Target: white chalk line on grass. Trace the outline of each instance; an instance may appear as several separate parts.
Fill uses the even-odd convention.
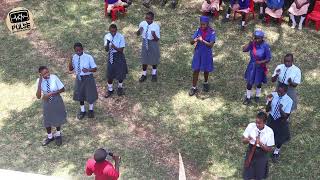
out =
[[[186,175],[184,165],[181,154],[179,152],[179,180],[186,180]]]
[[[28,173],[17,171],[8,170],[0,169],[0,174],[1,180],[18,180],[22,179],[27,180],[70,180],[73,178],[69,177],[63,177],[47,176],[38,174]]]

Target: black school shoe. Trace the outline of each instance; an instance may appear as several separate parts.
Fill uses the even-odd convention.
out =
[[[259,17],[257,17],[261,20],[265,19],[264,18],[264,14],[259,14]]]
[[[88,113],[88,118],[94,118],[94,111],[93,110],[89,110]]]
[[[113,94],[113,90],[111,91],[108,90],[106,93],[107,94],[103,97],[107,98],[109,97]]]
[[[272,162],[274,163],[278,163],[280,156],[280,154],[273,154],[272,157]]]
[[[168,0],[161,0],[161,5],[162,7],[166,5],[167,1]]]
[[[191,88],[189,91],[189,96],[192,96],[196,94],[198,90],[197,88]]]
[[[62,144],[62,136],[60,135],[61,136],[57,136],[55,137],[56,143],[57,146],[61,146]]]
[[[241,31],[245,31],[246,27],[246,26],[241,25],[240,29]]]
[[[174,9],[176,8],[177,4],[177,0],[172,0],[171,4],[171,8]]]
[[[147,78],[147,76],[143,75],[139,78],[139,82],[144,82]]]
[[[157,82],[157,75],[152,75],[152,77],[151,81],[153,82]]]
[[[208,83],[204,83],[203,86],[203,91],[205,92],[209,92],[209,84]]]
[[[117,91],[117,95],[120,96],[124,95],[124,91],[123,88],[118,87]]]
[[[226,23],[230,21],[230,18],[228,18],[224,17],[221,21],[222,23]]]
[[[247,98],[246,97],[243,103],[244,105],[248,105],[251,104],[251,99]]]
[[[53,136],[50,140],[48,137],[43,141],[42,146],[45,146],[49,144],[50,142],[54,141],[54,137]]]
[[[81,112],[81,111],[77,114],[77,118],[80,120],[84,118],[86,114],[86,112]]]
[[[255,97],[254,99],[256,103],[259,103],[260,101],[260,97]]]

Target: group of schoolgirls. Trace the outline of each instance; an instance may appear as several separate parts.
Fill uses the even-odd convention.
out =
[[[272,152],[272,161],[276,163],[279,159],[280,155],[280,149],[284,143],[290,140],[289,119],[290,115],[297,107],[297,95],[295,89],[301,81],[301,72],[299,68],[293,64],[293,54],[287,54],[284,58],[284,63],[277,66],[275,69],[271,79],[276,83],[276,91],[267,96],[266,111],[268,114],[261,112],[256,116],[256,122],[248,125],[243,134],[242,142],[248,145],[244,162],[243,179],[247,180],[252,179],[264,179],[268,177],[268,161],[269,157],[267,153]],[[264,66],[261,69],[263,72]],[[249,46],[245,46],[245,49]]]
[[[39,73],[39,78],[37,81],[37,90],[36,95],[38,99],[42,99],[43,109],[43,124],[47,131],[47,136],[41,145],[45,146],[55,140],[58,146],[62,145],[61,127],[66,121],[67,115],[63,101],[60,94],[65,91],[64,85],[56,75],[50,73],[48,67],[44,66],[40,66],[38,71]],[[98,98],[98,94],[95,80],[93,73],[97,71],[97,66],[94,59],[91,55],[84,52],[84,48],[82,44],[78,42],[74,44],[75,54],[70,58],[68,66],[69,71],[73,71],[76,75],[73,96],[73,100],[80,102],[80,110],[76,117],[80,120],[87,116],[90,118],[94,118],[94,103]],[[117,27],[115,24],[111,24],[109,28],[109,33],[106,34],[104,38],[104,46],[107,53],[107,70],[106,74],[107,82],[107,88],[105,98],[109,97],[114,93],[113,84],[113,80],[118,80],[117,95],[120,96],[124,95],[123,82],[126,77],[128,70],[124,53],[124,49],[126,44],[124,36],[117,31]],[[148,12],[145,17],[145,21],[140,22],[137,35],[142,37],[141,59],[142,67],[142,73],[139,82],[143,82],[147,80],[147,69],[148,65],[152,65],[152,71],[151,82],[157,82],[157,66],[160,62],[160,50],[159,46],[160,32],[160,26],[154,22],[154,15],[152,12]],[[86,112],[85,103],[86,101],[89,105],[89,110]],[[56,127],[56,131],[55,134],[52,133],[52,127]]]
[[[125,13],[127,8],[132,4],[132,0],[104,0],[105,16],[110,16],[113,22],[114,21],[116,20],[118,15],[120,12]],[[142,5],[147,8],[151,8],[150,7],[151,0],[143,0]],[[172,9],[175,9],[177,5],[177,0],[170,0],[170,5]],[[167,4],[168,0],[161,0],[161,6],[163,7]]]
[[[230,18],[232,10],[241,13],[242,18],[241,23],[241,29],[244,30],[246,26],[248,12],[254,11],[254,3],[258,4],[259,10],[259,18],[268,22],[270,18],[282,19],[283,13],[283,8],[286,0],[230,0],[226,15],[222,22],[227,22]],[[310,3],[309,0],[294,0],[289,9],[289,15],[292,22],[291,28],[296,28],[298,23],[298,29],[301,30],[303,26],[303,23],[306,17]],[[217,14],[221,8],[221,0],[205,0],[202,5],[201,10],[204,15]],[[299,23],[296,22],[296,18],[300,19]]]
[[[256,123],[250,123],[243,135],[243,142],[249,145],[245,160],[249,159],[249,152],[253,149],[255,156],[251,156],[251,163],[245,163],[243,175],[243,179],[262,179],[267,177],[268,173],[268,158],[267,154],[272,151],[272,158],[273,162],[277,162],[280,156],[280,149],[283,143],[290,139],[289,122],[289,116],[297,107],[297,97],[296,88],[301,82],[301,72],[299,68],[293,64],[294,56],[289,53],[284,56],[283,64],[277,65],[271,78],[276,84],[276,90],[267,96],[267,100],[266,111],[269,115],[263,112],[259,113],[256,118]],[[262,84],[267,83],[268,68],[267,65],[272,58],[270,46],[264,39],[265,33],[259,29],[254,31],[253,35],[253,39],[243,46],[243,52],[249,52],[250,59],[243,77],[246,81],[246,95],[243,104],[247,105],[251,104],[254,96],[255,102],[259,102],[261,97],[261,92]],[[200,16],[200,26],[195,32],[190,43],[195,45],[194,54],[192,62],[193,76],[193,80],[192,87],[189,92],[190,97],[194,95],[198,92],[197,83],[200,70],[204,75],[203,91],[209,92],[208,75],[214,70],[213,61],[212,48],[216,40],[216,36],[215,32],[209,25],[209,16]],[[256,85],[256,92],[253,97],[252,89]],[[252,147],[255,143],[255,148]],[[273,148],[274,144],[277,147]]]
[[[263,153],[259,156],[255,156],[256,160],[244,168],[244,178],[248,179],[253,178],[265,177],[267,174],[267,169],[266,152],[273,151],[273,159],[275,162],[279,158],[281,145],[290,139],[288,119],[291,113],[297,106],[297,96],[295,88],[301,83],[301,72],[299,68],[293,64],[293,54],[287,54],[284,58],[284,63],[277,66],[272,76],[272,82],[276,82],[276,91],[267,96],[267,102],[266,111],[269,112],[269,116],[261,114],[257,116],[257,120],[256,124],[249,124],[244,134],[243,142],[249,143],[249,151],[252,147],[252,143],[256,144],[258,138],[261,148],[255,148]],[[62,145],[61,131],[61,127],[66,121],[66,113],[64,104],[60,94],[65,91],[64,86],[57,76],[50,73],[48,67],[42,66],[39,69],[40,76],[37,81],[38,87],[36,95],[43,100],[43,108],[44,126],[47,131],[47,137],[43,143],[44,146],[55,140],[58,146]],[[98,69],[92,56],[83,52],[83,47],[81,43],[75,43],[74,47],[75,53],[69,61],[69,70],[74,72],[76,76],[73,99],[80,102],[80,113],[77,115],[78,119],[83,119],[87,114],[90,119],[94,117],[93,105],[98,98],[95,80],[93,74]],[[256,30],[253,35],[253,39],[243,47],[243,52],[249,52],[250,56],[250,60],[244,75],[247,85],[246,97],[243,103],[247,105],[251,103],[252,95],[252,87],[256,85],[256,92],[254,100],[258,102],[261,96],[261,90],[262,84],[267,82],[267,75],[268,71],[267,64],[271,59],[271,48],[264,40],[265,33],[261,30]],[[212,48],[216,40],[216,35],[214,29],[209,26],[209,16],[200,16],[200,25],[194,33],[191,42],[195,47],[192,62],[193,77],[192,86],[189,92],[190,97],[194,95],[198,92],[197,84],[200,71],[204,73],[203,91],[209,92],[208,76],[214,69]],[[105,96],[107,98],[113,94],[113,79],[118,80],[117,94],[120,96],[124,94],[123,87],[123,81],[126,77],[128,70],[124,54],[125,40],[123,35],[117,32],[117,25],[111,24],[109,28],[109,33],[104,36],[104,45],[107,52],[108,59],[107,68],[107,88]],[[154,13],[148,12],[145,17],[145,21],[140,22],[137,35],[142,37],[141,57],[142,73],[139,82],[144,82],[147,78],[147,69],[148,65],[152,65],[152,72],[151,81],[157,82],[157,66],[160,61],[160,50],[159,46],[160,32],[160,26],[154,22]],[[264,127],[268,138],[259,140],[262,137]],[[86,100],[89,104],[89,111],[86,112],[84,103]],[[56,127],[56,133],[52,135],[52,127]],[[251,131],[255,132],[254,135],[250,135]],[[277,147],[272,149],[273,144]]]

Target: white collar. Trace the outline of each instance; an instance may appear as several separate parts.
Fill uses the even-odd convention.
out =
[[[154,21],[150,24],[149,25],[147,21],[145,21],[147,26],[150,26],[154,24]]]
[[[116,32],[116,33],[113,37],[111,33],[110,34],[111,37],[114,38],[118,35],[118,32]]]
[[[266,131],[266,124],[262,130],[258,129],[258,128],[255,123],[255,130],[256,132],[260,132],[260,134],[267,132]]]
[[[85,52],[83,52],[82,55],[79,56],[78,54],[74,54],[77,55],[79,57],[83,57],[85,54]]]

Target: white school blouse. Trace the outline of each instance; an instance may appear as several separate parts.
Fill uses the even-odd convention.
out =
[[[43,77],[41,85],[41,90],[43,94],[48,94],[47,89],[48,91],[47,82],[48,80],[50,87],[50,92],[52,92],[60,90],[65,87],[64,86],[63,84],[57,76],[53,74],[50,74],[49,79],[44,79]],[[39,77],[36,82],[37,87],[39,82]]]
[[[84,68],[88,68],[86,69],[92,68],[96,68],[97,66],[92,56],[88,54],[84,53],[80,56],[80,76],[94,74],[91,72],[84,73],[82,70]],[[72,66],[73,64],[75,74],[79,75],[78,74],[78,67],[79,55],[75,54],[74,54],[72,58]]]
[[[152,40],[154,39],[151,32],[154,31],[155,31],[156,36],[160,39],[160,26],[154,22],[153,23],[149,25],[146,21],[142,21],[139,25],[139,30],[142,26],[143,30],[141,34],[141,37],[144,38],[146,37],[146,32],[147,34],[147,38],[148,40]],[[147,30],[148,28],[148,32]]]
[[[275,72],[279,69],[280,69],[280,73],[278,77],[278,81],[287,85],[289,84],[288,81],[289,77],[295,83],[300,84],[301,82],[301,71],[297,66],[293,65],[290,67],[288,68],[284,65],[286,64],[281,64],[276,67],[274,72],[272,76],[273,77],[275,77],[277,73]]]
[[[285,113],[290,114],[293,103],[293,101],[286,93],[285,95],[281,97],[280,104],[284,105],[283,106],[282,109]],[[280,98],[280,97],[277,92],[272,92],[273,100],[272,98],[271,107],[271,111],[270,113],[275,119],[274,114],[276,110],[275,108]]]
[[[117,48],[124,48],[125,46],[125,39],[123,35],[117,32],[113,37],[111,33],[107,33],[104,37],[104,46],[107,46],[108,41],[112,42]],[[111,52],[118,52],[115,49]],[[110,42],[109,47],[111,50],[111,44]]]
[[[259,130],[260,132],[260,139],[261,143],[266,145],[267,146],[273,146],[275,145],[274,134],[273,130],[265,124],[264,129],[260,130],[257,128],[256,123],[250,123],[246,128],[243,134],[244,137],[247,138],[250,136],[252,139],[249,143],[253,145],[255,144],[256,138],[258,135]],[[258,145],[257,143],[257,147],[260,147],[259,143]]]

